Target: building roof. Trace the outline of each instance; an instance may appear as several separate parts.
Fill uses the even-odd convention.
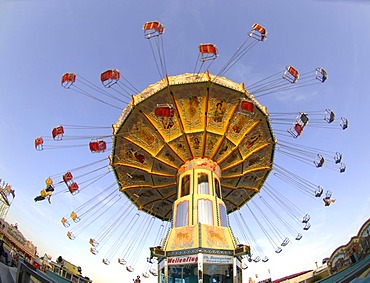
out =
[[[1,219],[0,220],[0,235],[3,235],[3,237],[7,238],[17,249],[26,254],[32,258],[35,255],[36,249],[35,245],[32,244],[32,242],[28,241],[24,236],[19,230],[17,224],[15,225],[8,224],[5,220]]]
[[[290,279],[300,276],[309,272],[311,272],[314,270],[306,270],[308,271],[304,271],[290,275],[284,277],[273,281],[273,283],[278,283],[283,282]]]

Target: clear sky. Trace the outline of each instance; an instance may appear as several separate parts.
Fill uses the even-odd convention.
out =
[[[275,163],[314,183],[332,191],[336,202],[329,207],[304,195],[287,190],[283,195],[311,215],[311,229],[304,232],[302,240],[291,243],[279,254],[275,253],[245,207],[242,212],[254,236],[270,259],[267,263],[250,263],[244,274],[245,280],[258,274],[259,280],[270,276],[274,279],[305,270],[312,269],[339,246],[348,242],[370,216],[368,185],[370,181],[367,121],[366,115],[370,102],[370,88],[368,71],[370,38],[366,28],[370,26],[370,2],[366,0],[260,1],[169,1],[23,0],[0,0],[0,82],[1,108],[0,130],[2,142],[0,149],[0,176],[17,191],[6,220],[11,223],[17,223],[26,237],[37,245],[40,254],[49,253],[56,259],[60,254],[66,259],[81,266],[84,275],[90,276],[96,282],[127,282],[145,268],[145,257],[149,255],[148,246],[153,245],[154,237],[150,237],[137,264],[135,273],[129,273],[114,260],[108,267],[100,261],[108,249],[95,256],[90,253],[88,240],[102,223],[96,222],[72,241],[66,237],[67,230],[59,220],[116,181],[112,172],[75,196],[64,193],[55,194],[50,205],[46,202],[34,203],[33,199],[42,189],[47,178],[107,157],[110,151],[100,154],[92,154],[88,148],[89,139],[75,141],[83,147],[63,148],[38,152],[34,149],[34,139],[39,136],[50,137],[52,129],[58,125],[90,125],[108,127],[102,130],[95,128],[90,134],[74,129],[72,136],[111,135],[110,126],[117,121],[121,111],[61,87],[60,80],[63,73],[74,72],[99,85],[99,74],[109,68],[117,69],[140,91],[160,79],[149,44],[143,36],[142,27],[145,22],[156,20],[164,24],[166,30],[163,36],[167,70],[170,76],[193,71],[198,54],[198,44],[211,42],[217,45],[220,55],[209,71],[216,74],[245,39],[253,23],[259,23],[268,30],[268,39],[257,45],[226,74],[229,79],[249,85],[292,65],[303,73],[321,66],[330,74],[326,83],[265,96],[259,100],[271,112],[293,113],[332,109],[338,117],[345,116],[349,121],[349,127],[346,131],[315,127],[310,124],[296,143],[333,152],[340,151],[348,168],[343,175],[326,168],[316,168],[276,153]],[[271,174],[267,182],[280,191],[289,186],[280,182]],[[152,229],[155,234],[160,224],[158,220]],[[152,276],[142,282],[157,282]],[[58,186],[57,190],[64,191],[66,187]],[[285,129],[280,124],[275,129]],[[116,103],[123,109],[124,103]]]

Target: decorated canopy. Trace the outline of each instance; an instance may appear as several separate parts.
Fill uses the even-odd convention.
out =
[[[238,209],[259,192],[272,167],[275,145],[275,139],[271,130],[266,109],[260,105],[248,91],[244,89],[244,85],[233,82],[223,77],[213,76],[207,72],[203,74],[184,74],[168,77],[150,86],[140,93],[132,97],[132,101],[123,111],[117,123],[113,125],[114,136],[111,163],[121,190],[138,208],[165,221],[172,218],[172,205],[177,196],[177,174],[179,167],[188,161],[198,157],[211,159],[221,167],[222,197],[229,213]]]

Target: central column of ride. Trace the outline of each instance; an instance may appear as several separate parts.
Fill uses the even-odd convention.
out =
[[[226,206],[222,199],[220,180],[221,172],[220,167],[212,160],[205,158],[198,158],[187,162],[178,170],[177,183],[178,181],[177,199],[174,203],[172,223],[172,227],[167,236],[163,241],[162,246],[151,249],[153,256],[158,258],[159,275],[158,282],[170,283],[181,282],[193,283],[200,282],[211,283],[215,282],[226,283],[242,282],[241,262],[242,256],[249,253],[249,246],[238,245],[229,227]]]

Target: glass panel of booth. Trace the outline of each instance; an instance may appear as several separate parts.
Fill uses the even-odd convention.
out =
[[[213,212],[213,205],[211,200],[205,199],[199,199],[198,202],[198,223],[206,224],[210,225],[214,225],[213,218],[214,217]]]
[[[203,283],[233,283],[233,265],[231,264],[204,264],[203,267]]]
[[[241,267],[237,265],[236,267],[237,271],[236,269],[237,273],[236,271],[237,275],[237,283],[242,283],[242,269]]]
[[[190,175],[188,174],[189,175],[184,175],[181,180],[181,196],[179,197],[182,197],[186,196],[190,194]]]
[[[221,189],[219,180],[216,178],[214,178],[215,190],[216,196],[221,199],[222,198],[221,195]]]
[[[199,173],[198,176],[198,194],[210,194],[209,189],[209,183],[208,174],[204,173]]]
[[[188,264],[184,265],[168,266],[168,283],[198,283],[198,275],[197,277],[198,269],[198,265],[196,264]]]
[[[229,226],[228,225],[227,220],[227,215],[226,208],[223,204],[219,204],[220,221],[220,226],[225,227]]]
[[[189,221],[189,201],[186,200],[179,203],[178,204],[176,210],[176,216],[175,227],[177,227],[188,226],[189,224],[188,219]]]

